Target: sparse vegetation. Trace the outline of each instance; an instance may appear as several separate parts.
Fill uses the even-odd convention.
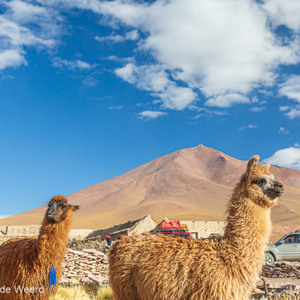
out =
[[[270,299],[279,300],[299,300],[300,298],[300,292],[287,291],[283,293],[281,293],[270,298]]]
[[[83,284],[85,285],[67,286],[60,285],[56,294],[54,297],[50,297],[50,300],[113,300],[113,294],[111,288],[108,286],[103,286],[99,287],[98,285],[94,284]]]
[[[113,296],[113,292],[109,286],[103,286],[99,287],[98,285],[94,284],[85,284],[83,285],[68,286],[60,285],[59,287],[56,296],[48,298],[51,300],[114,300]],[[265,300],[269,299],[280,300],[300,300],[300,292],[294,291],[285,291],[285,292],[275,295],[267,297],[262,295],[258,296],[252,296],[250,300]]]

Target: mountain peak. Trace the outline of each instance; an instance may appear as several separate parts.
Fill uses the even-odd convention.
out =
[[[81,206],[81,210],[74,215],[73,228],[102,228],[125,222],[129,219],[138,219],[150,214],[158,221],[166,217],[170,219],[220,220],[224,219],[225,208],[233,188],[245,170],[246,162],[238,160],[212,148],[200,144],[195,147],[187,148],[165,155],[136,168],[124,174],[74,193],[68,197],[70,202]],[[272,166],[272,170],[277,178],[285,184],[285,193],[280,200],[281,206],[272,210],[273,222],[278,223],[282,222],[291,223],[300,220],[300,209],[298,202],[300,195],[300,171],[284,168],[279,168]],[[15,225],[40,224],[45,210],[45,205],[36,209],[14,216],[0,220],[0,225]]]

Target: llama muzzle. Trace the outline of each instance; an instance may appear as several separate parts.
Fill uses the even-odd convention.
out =
[[[276,199],[276,198],[281,196],[282,195],[284,191],[284,187],[282,183],[278,181],[274,181],[273,187],[267,190],[267,192],[266,192],[271,199]]]

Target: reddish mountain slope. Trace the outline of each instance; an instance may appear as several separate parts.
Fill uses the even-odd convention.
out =
[[[154,160],[124,174],[74,193],[68,197],[70,202],[81,205],[81,209],[74,218],[73,228],[101,228],[150,214],[159,221],[164,217],[173,218],[207,220],[217,220],[224,219],[225,208],[233,187],[245,170],[246,162],[238,160],[213,149],[199,145],[199,146],[180,150]],[[300,224],[300,172],[292,169],[271,166],[277,178],[285,184],[285,192],[278,207],[273,209],[272,216],[274,224]],[[1,220],[0,225],[19,224],[39,224],[45,210],[45,206]]]

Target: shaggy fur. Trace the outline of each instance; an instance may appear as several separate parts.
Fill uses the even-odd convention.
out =
[[[274,180],[272,173],[268,170],[268,166],[257,165],[260,156],[254,156],[249,162],[246,172],[238,183],[228,204],[225,233],[223,237],[198,240],[179,238],[175,239],[164,235],[154,235],[148,234],[140,236],[124,237],[112,247],[109,258],[109,280],[116,300],[182,300],[186,299],[217,300],[238,300],[249,299],[251,292],[257,281],[263,265],[265,248],[271,231],[270,208],[277,203],[277,197],[281,195],[283,191],[282,184]]]
[[[72,218],[72,212],[80,207],[68,204],[66,198],[62,196],[55,196],[50,201],[46,212],[43,221],[38,238],[33,238],[11,239],[0,246],[0,287],[10,288],[10,292],[0,293],[0,299],[11,300],[40,299],[48,299],[50,295],[55,295],[58,285],[49,288],[49,268],[53,266],[56,270],[57,274],[57,283],[60,280],[62,271],[61,266],[65,251]],[[15,289],[24,287],[31,288],[33,292],[21,292]]]

